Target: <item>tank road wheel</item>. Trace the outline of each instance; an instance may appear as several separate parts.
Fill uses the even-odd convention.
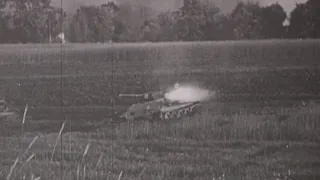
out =
[[[173,112],[170,112],[170,119],[174,118],[176,116],[176,112],[175,111],[171,111]]]
[[[126,113],[125,117],[127,120],[132,121],[134,120],[134,117],[127,114]]]
[[[153,113],[152,118],[152,120],[160,120],[158,119],[162,120],[163,116],[163,114],[161,113]]]
[[[178,110],[177,117],[178,118],[182,117],[183,115],[184,117],[184,109],[180,110]]]
[[[167,118],[166,119],[168,120],[172,118],[172,112],[167,112]]]
[[[167,114],[166,112],[162,112],[161,115],[161,120],[166,120],[168,115]]]
[[[173,111],[172,116],[172,118],[178,117],[178,111]]]
[[[192,114],[196,114],[198,110],[198,106],[200,105],[193,105],[191,108],[190,113]]]
[[[188,115],[190,113],[190,109],[188,108],[187,107],[184,111],[184,115]]]
[[[182,109],[178,111],[178,118],[186,116],[188,112],[188,108],[184,109]]]
[[[160,114],[160,120],[164,120],[164,113],[162,111]]]
[[[161,112],[160,117],[161,120],[166,120],[170,119],[170,112]]]
[[[194,112],[194,108],[195,106],[194,105],[190,107],[190,113],[193,113]]]
[[[172,113],[170,112],[166,112],[164,115],[164,119],[166,120],[170,120],[168,119],[172,118]]]

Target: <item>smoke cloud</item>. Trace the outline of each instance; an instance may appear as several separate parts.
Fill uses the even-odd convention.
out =
[[[199,101],[207,101],[211,99],[215,93],[211,91],[194,86],[190,85],[180,85],[180,86],[170,91],[165,94],[165,98],[171,101],[179,102],[184,103]]]

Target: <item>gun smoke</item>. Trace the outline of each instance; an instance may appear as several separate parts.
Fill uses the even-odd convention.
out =
[[[165,94],[165,98],[171,101],[174,101],[184,103],[199,101],[206,101],[211,99],[211,98],[214,94],[214,92],[197,87],[189,85],[182,85],[170,91]]]

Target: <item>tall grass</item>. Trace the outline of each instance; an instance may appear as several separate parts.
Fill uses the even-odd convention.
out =
[[[102,138],[110,138],[115,134],[121,139],[151,139],[163,137],[177,139],[187,139],[200,142],[208,140],[227,141],[241,140],[248,141],[278,141],[309,142],[320,143],[320,135],[319,130],[320,126],[320,105],[310,105],[306,107],[296,107],[292,109],[279,109],[279,111],[271,114],[261,114],[259,115],[246,112],[245,110],[233,115],[227,115],[215,114],[216,112],[208,111],[202,112],[198,115],[184,119],[180,121],[167,122],[159,123],[145,122],[125,123],[120,125],[110,132],[106,134],[106,137],[99,137]]]
[[[320,161],[318,157],[320,106],[316,104],[291,109],[281,108],[274,113],[256,114],[244,110],[232,115],[213,112],[214,106],[205,107],[203,112],[193,117],[163,122],[150,122],[146,121],[132,122],[114,125],[107,124],[101,125],[95,121],[89,122],[98,126],[90,132],[67,132],[68,122],[57,128],[57,133],[42,133],[41,130],[31,132],[25,131],[31,123],[41,126],[47,117],[40,119],[38,123],[34,121],[26,121],[27,110],[32,111],[32,106],[60,106],[60,61],[62,56],[64,65],[64,74],[84,75],[80,77],[69,76],[63,79],[64,97],[64,104],[70,106],[108,104],[111,96],[110,76],[102,74],[111,70],[110,60],[114,60],[115,76],[114,87],[116,91],[132,89],[135,81],[144,79],[147,87],[151,87],[158,83],[165,84],[165,78],[169,78],[173,81],[186,77],[203,80],[206,84],[230,93],[256,93],[261,95],[280,94],[290,95],[293,91],[297,94],[302,92],[311,95],[317,94],[316,69],[312,68],[318,65],[319,53],[319,44],[317,40],[303,41],[266,41],[169,43],[145,44],[68,44],[63,46],[63,56],[60,55],[60,45],[0,45],[0,73],[5,95],[13,100],[24,99],[28,101],[21,125],[23,138],[18,135],[2,136],[0,143],[0,179],[22,179],[26,177],[33,180],[44,179],[59,179],[61,175],[66,179],[198,179],[279,179],[320,177],[315,169]],[[310,69],[300,71],[294,70],[263,73],[259,67],[272,67],[292,68],[297,66],[302,67],[306,66]],[[207,70],[218,72],[218,68],[231,69],[234,73],[219,72],[202,74]],[[158,82],[154,82],[154,72],[160,70],[163,74]],[[80,125],[80,121],[72,121],[73,126]],[[14,83],[21,83],[21,87],[16,87]],[[170,68],[173,73],[166,75]],[[141,76],[136,72],[146,72]],[[6,124],[15,123],[6,120]],[[53,125],[58,123],[48,120]],[[57,142],[62,139],[62,146]],[[37,78],[29,78],[35,74]],[[65,167],[61,172],[60,166]],[[190,72],[198,69],[202,71]],[[54,112],[49,116],[58,114]],[[140,88],[135,87],[133,91]],[[20,80],[18,76],[23,76]]]
[[[66,132],[63,125],[58,134],[43,134],[32,139],[25,151],[15,159],[9,159],[12,164],[10,170],[5,168],[1,172],[7,175],[7,180],[25,176],[41,176],[41,179],[58,179],[63,172],[64,179],[131,179],[206,179],[210,178],[239,179],[288,179],[296,177],[309,168],[303,166],[295,167],[294,162],[301,157],[288,158],[287,153],[298,153],[302,150],[309,151],[309,155],[304,156],[305,163],[317,163],[320,159],[308,159],[316,154],[319,142],[320,106],[315,103],[294,109],[280,110],[274,114],[253,115],[244,111],[238,114],[225,116],[206,111],[193,117],[178,120],[163,122],[150,122],[146,121],[125,123],[112,126],[105,126],[88,133]],[[61,138],[65,139],[62,147],[54,142]],[[316,171],[311,171],[306,179],[316,176]],[[65,169],[62,173],[59,168],[62,162]],[[25,136],[32,138],[32,134]],[[25,154],[30,154],[23,158]]]

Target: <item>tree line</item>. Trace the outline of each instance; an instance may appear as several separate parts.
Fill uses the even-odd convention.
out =
[[[71,15],[58,8],[51,6],[50,0],[43,0],[39,1],[29,0],[0,0],[0,43],[42,43],[59,41],[57,35],[63,31],[68,42],[75,42],[79,43],[90,42],[132,42],[151,41],[155,42],[164,41],[204,41],[227,40],[262,39],[303,38],[320,38],[320,0],[309,0],[305,3],[297,4],[288,18],[286,13],[281,5],[277,3],[272,4],[268,6],[262,6],[258,3],[240,1],[230,13],[222,13],[218,7],[209,0],[192,0],[186,1],[178,10],[157,13],[155,10],[145,5],[135,5],[128,2],[118,4],[113,2],[109,2],[98,6],[80,6],[75,13]]]

